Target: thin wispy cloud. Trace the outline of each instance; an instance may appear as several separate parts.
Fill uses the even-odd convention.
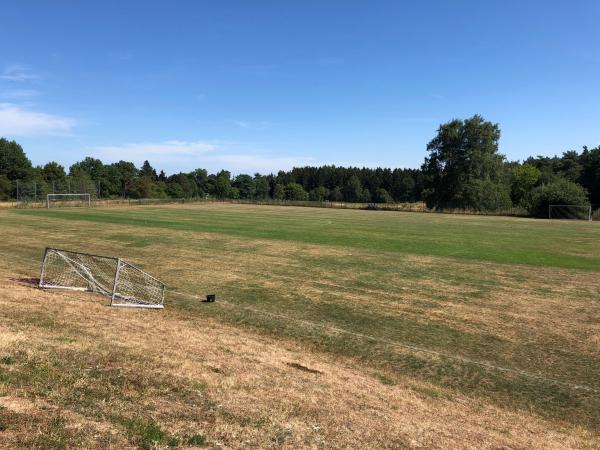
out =
[[[96,147],[95,150],[102,155],[112,159],[116,158],[123,159],[130,159],[134,161],[138,161],[151,158],[158,161],[167,161],[174,159],[197,157],[217,149],[215,145],[210,143],[197,141],[191,142],[176,140],[171,140],[160,142],[151,142],[129,143],[118,145]]]
[[[233,120],[232,122],[239,127],[250,130],[265,130],[271,128],[272,123],[267,121],[249,121]]]
[[[153,164],[170,172],[185,171],[200,167],[213,171],[224,169],[230,170],[234,173],[253,173],[257,171],[263,173],[273,172],[311,163],[315,159],[308,157],[279,156],[266,151],[257,150],[248,145],[237,143],[198,141],[168,140],[170,141],[130,143],[95,147],[87,150],[96,156],[107,161],[129,160],[139,165],[145,160],[149,160]]]
[[[19,64],[13,64],[6,67],[0,76],[0,79],[16,82],[22,82],[36,80],[40,78],[40,76],[32,72],[28,66]]]
[[[206,159],[208,166],[216,169],[223,168],[230,170],[235,174],[246,173],[251,174],[255,172],[266,173],[274,173],[280,170],[288,170],[297,167],[313,164],[316,160],[311,157],[278,157],[265,153],[247,153],[243,154],[237,153],[231,154],[209,155]]]
[[[29,89],[8,89],[10,90],[0,91],[0,98],[11,100],[15,100],[28,99],[38,96],[39,92],[37,90]]]
[[[0,135],[9,136],[55,135],[64,135],[70,133],[76,124],[76,120],[72,118],[25,109],[21,106],[9,103],[0,103]]]

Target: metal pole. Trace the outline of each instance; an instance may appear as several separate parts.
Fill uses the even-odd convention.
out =
[[[45,250],[40,273],[40,277],[38,287],[42,288],[44,283],[44,279],[46,263],[46,260],[48,256],[49,248],[46,248]]]
[[[113,286],[113,290],[111,298],[111,307],[115,300],[117,292],[117,288],[120,271],[121,265],[121,260],[119,257],[117,260],[117,266],[115,272],[115,276]]]
[[[19,180],[16,180],[16,190],[17,204],[19,201]]]

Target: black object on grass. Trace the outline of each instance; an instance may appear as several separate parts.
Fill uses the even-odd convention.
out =
[[[206,300],[203,300],[203,302],[206,302],[210,303],[215,302],[216,298],[216,294],[207,294],[206,296]]]

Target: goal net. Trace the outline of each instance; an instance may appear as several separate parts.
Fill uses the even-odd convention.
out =
[[[588,205],[549,205],[549,219],[560,219],[581,220],[585,220],[592,221],[592,207]]]
[[[57,204],[60,206],[91,206],[91,195],[88,193],[84,193],[80,194],[47,194],[47,208],[49,208],[53,205]]]
[[[47,248],[45,252],[41,270],[39,286],[43,288],[65,289],[96,292],[111,298],[111,306],[153,308],[163,308],[165,284],[135,266],[119,258],[95,255],[52,248]]]

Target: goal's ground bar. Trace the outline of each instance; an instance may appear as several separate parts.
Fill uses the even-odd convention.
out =
[[[111,306],[114,307],[122,307],[141,308],[160,309],[164,309],[164,306],[161,304],[122,304],[112,303]]]
[[[42,284],[39,286],[43,288],[54,289],[74,290],[77,291],[88,291],[92,292],[90,289],[82,287],[72,287],[66,286],[52,285]]]

